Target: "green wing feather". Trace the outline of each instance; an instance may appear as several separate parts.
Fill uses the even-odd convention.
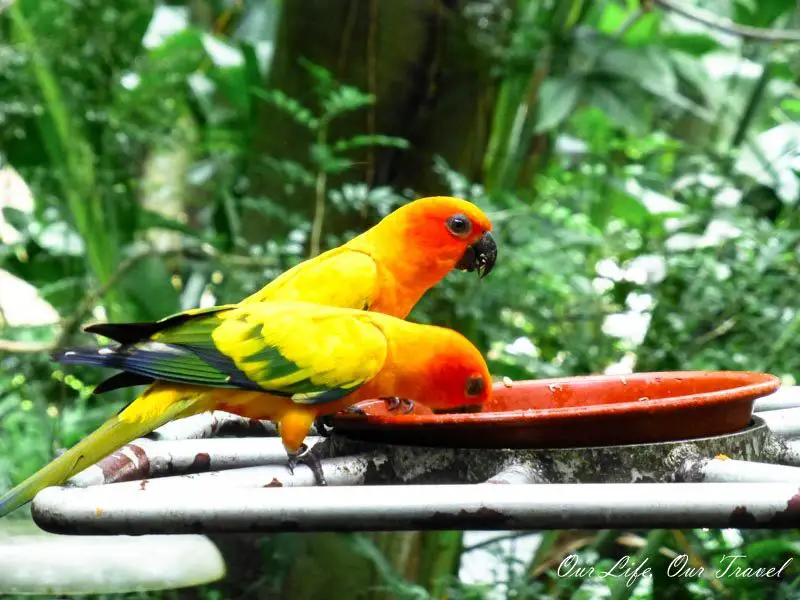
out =
[[[296,402],[313,404],[333,401],[348,395],[380,371],[386,358],[387,342],[381,330],[363,313],[298,302],[271,302],[206,310],[191,314],[182,313],[158,322],[159,326],[148,339],[109,350],[105,365],[161,380],[214,387],[257,390],[290,397]],[[125,337],[124,325],[114,325],[117,337]]]

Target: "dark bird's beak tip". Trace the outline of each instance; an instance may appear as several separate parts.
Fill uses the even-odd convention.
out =
[[[467,271],[473,271],[477,270],[480,278],[482,279],[490,273],[495,264],[497,256],[497,246],[493,238],[489,232],[485,232],[474,244],[468,247],[459,261],[456,265],[456,268]]]

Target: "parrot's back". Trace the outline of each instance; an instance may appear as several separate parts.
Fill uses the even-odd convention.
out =
[[[300,301],[335,307],[368,310],[378,295],[379,279],[379,269],[374,259],[366,253],[353,250],[346,245],[326,252],[287,271],[239,304],[245,304],[272,301]]]

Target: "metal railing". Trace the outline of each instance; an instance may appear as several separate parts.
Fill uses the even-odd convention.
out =
[[[70,485],[43,490],[34,500],[33,516],[42,529],[60,533],[100,534],[214,532],[493,529],[753,527],[790,528],[800,527],[800,439],[800,401],[800,387],[789,387],[756,402],[754,420],[745,431],[702,439],[640,445],[534,450],[420,448],[355,442],[339,435],[309,438],[313,453],[318,457],[329,486],[317,487],[312,469],[299,464],[291,474],[285,465],[286,455],[273,427],[222,413],[201,415],[166,425],[149,438],[139,439],[70,480]],[[242,433],[250,437],[214,437]]]

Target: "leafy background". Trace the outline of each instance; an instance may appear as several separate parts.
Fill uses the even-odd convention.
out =
[[[412,319],[446,325],[464,332],[488,354],[494,375],[518,378],[669,369],[747,369],[773,372],[792,385],[798,372],[800,315],[797,302],[800,178],[799,21],[795,3],[787,0],[412,0],[225,0],[197,1],[5,0],[0,9],[0,488],[10,487],[132,398],[121,391],[99,402],[89,394],[101,375],[91,370],[59,371],[46,359],[49,348],[85,340],[79,326],[90,319],[150,320],[183,308],[239,300],[306,256],[346,240],[410,198],[443,193],[469,197],[489,213],[497,229],[502,258],[487,281],[454,273],[415,308]],[[795,532],[661,531],[649,532],[556,532],[474,542],[460,532],[263,537],[220,543],[231,571],[224,581],[178,594],[208,597],[311,598],[596,598],[797,597],[796,568],[782,580],[653,577],[629,587],[601,578],[559,579],[554,569],[563,555],[576,551],[587,564],[607,564],[634,552],[656,564],[680,553],[711,571],[725,553],[746,554],[751,566],[780,564],[800,551]],[[480,579],[470,569],[490,560],[501,567]]]

